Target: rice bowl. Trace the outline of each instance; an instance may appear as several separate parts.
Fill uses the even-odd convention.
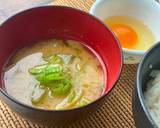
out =
[[[160,92],[160,70],[153,70],[150,74],[150,76],[153,78],[148,82],[147,87],[146,93],[145,91],[144,93],[144,98],[145,104],[146,104],[151,115],[153,119],[156,123],[159,128],[160,126],[160,94],[159,96]]]

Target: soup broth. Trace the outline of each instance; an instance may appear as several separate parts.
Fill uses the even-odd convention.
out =
[[[102,69],[102,65],[95,55],[86,47],[79,42],[72,40],[63,40],[51,39],[53,40],[42,41],[38,42],[31,46],[25,47],[17,51],[11,59],[5,69],[4,77],[4,81],[7,92],[13,97],[19,101],[24,103],[28,105],[44,109],[69,109],[78,107],[83,106],[95,100],[100,97],[103,91],[104,85],[104,73]]]

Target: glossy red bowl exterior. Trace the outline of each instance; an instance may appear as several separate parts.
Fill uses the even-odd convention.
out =
[[[121,71],[122,65],[122,53],[121,48],[118,42],[112,32],[103,24],[99,20],[92,16],[86,13],[72,8],[55,6],[49,6],[45,7],[42,7],[30,9],[20,13],[7,20],[0,28],[0,52],[1,50],[0,59],[0,69],[1,75],[0,92],[0,96],[9,107],[20,115],[31,121],[38,123],[50,125],[58,125],[65,124],[71,121],[78,120],[76,119],[84,117],[98,108],[99,105],[101,105],[103,100],[111,90],[115,84],[119,77]],[[39,40],[51,39],[52,38],[72,39],[80,41],[86,45],[90,47],[96,51],[102,59],[105,65],[105,71],[107,74],[106,84],[105,88],[105,92],[100,98],[88,105],[83,107],[70,110],[62,110],[58,111],[54,110],[47,110],[37,109],[23,104],[19,102],[8,94],[6,93],[5,88],[3,81],[3,69],[4,65],[13,52],[18,49],[31,44]]]

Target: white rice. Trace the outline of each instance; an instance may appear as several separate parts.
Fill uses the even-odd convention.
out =
[[[149,81],[147,85],[147,89],[145,93],[144,92],[145,103],[148,107],[148,109],[152,117],[156,124],[157,124],[158,128],[160,128],[160,70],[156,70],[152,71],[150,75],[153,79]]]

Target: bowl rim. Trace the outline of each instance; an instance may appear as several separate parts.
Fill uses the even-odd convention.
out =
[[[148,51],[146,50],[137,50],[124,48],[122,47],[123,52],[125,53],[137,55],[143,55]],[[107,0],[96,0],[91,7],[89,11],[89,13],[95,16],[96,16],[95,13],[97,9],[98,6],[101,6],[101,2],[105,1]],[[148,2],[153,3],[157,6],[159,6],[160,9],[160,7],[159,3],[155,0],[148,0],[150,1],[142,0],[144,1],[150,3]],[[156,41],[153,43],[156,44]],[[150,49],[152,47],[151,45]]]
[[[117,38],[113,32],[111,31],[110,30],[106,25],[97,18],[94,16],[84,11],[71,7],[64,6],[52,5],[48,5],[46,6],[35,7],[19,12],[21,13],[18,13],[12,16],[4,22],[2,23],[2,27],[8,20],[12,20],[12,18],[13,18],[20,14],[30,11],[43,8],[58,8],[72,10],[76,11],[80,13],[82,13],[86,15],[88,15],[96,20],[100,23],[102,24],[102,26],[106,28],[112,35],[117,43],[117,47],[119,48],[120,54],[120,60],[121,58],[120,67],[118,73],[115,80],[112,85],[112,86],[108,92],[106,93],[105,93],[99,97],[95,100],[88,104],[87,105],[75,108],[63,110],[54,110],[56,109],[50,110],[44,109],[33,107],[29,105],[23,103],[19,101],[13,97],[7,94],[8,93],[1,88],[0,89],[0,93],[1,93],[10,100],[15,103],[26,108],[31,109],[35,111],[46,112],[68,112],[82,110],[80,109],[86,108],[97,103],[99,101],[103,99],[104,99],[104,97],[110,94],[112,90],[116,85],[117,82],[119,81],[121,73],[122,73],[123,63],[123,54],[121,46]],[[3,78],[4,77],[1,77],[1,82]]]
[[[152,117],[149,111],[147,106],[145,105],[143,92],[142,91],[142,87],[140,83],[140,75],[143,65],[145,65],[145,61],[146,61],[148,57],[150,57],[151,54],[159,47],[160,47],[160,41],[158,42],[149,49],[142,58],[138,66],[136,74],[136,77],[135,84],[136,82],[135,91],[137,91],[137,93],[140,103],[145,114],[152,125],[157,127],[158,128],[156,123]],[[135,95],[135,92],[132,93]]]

